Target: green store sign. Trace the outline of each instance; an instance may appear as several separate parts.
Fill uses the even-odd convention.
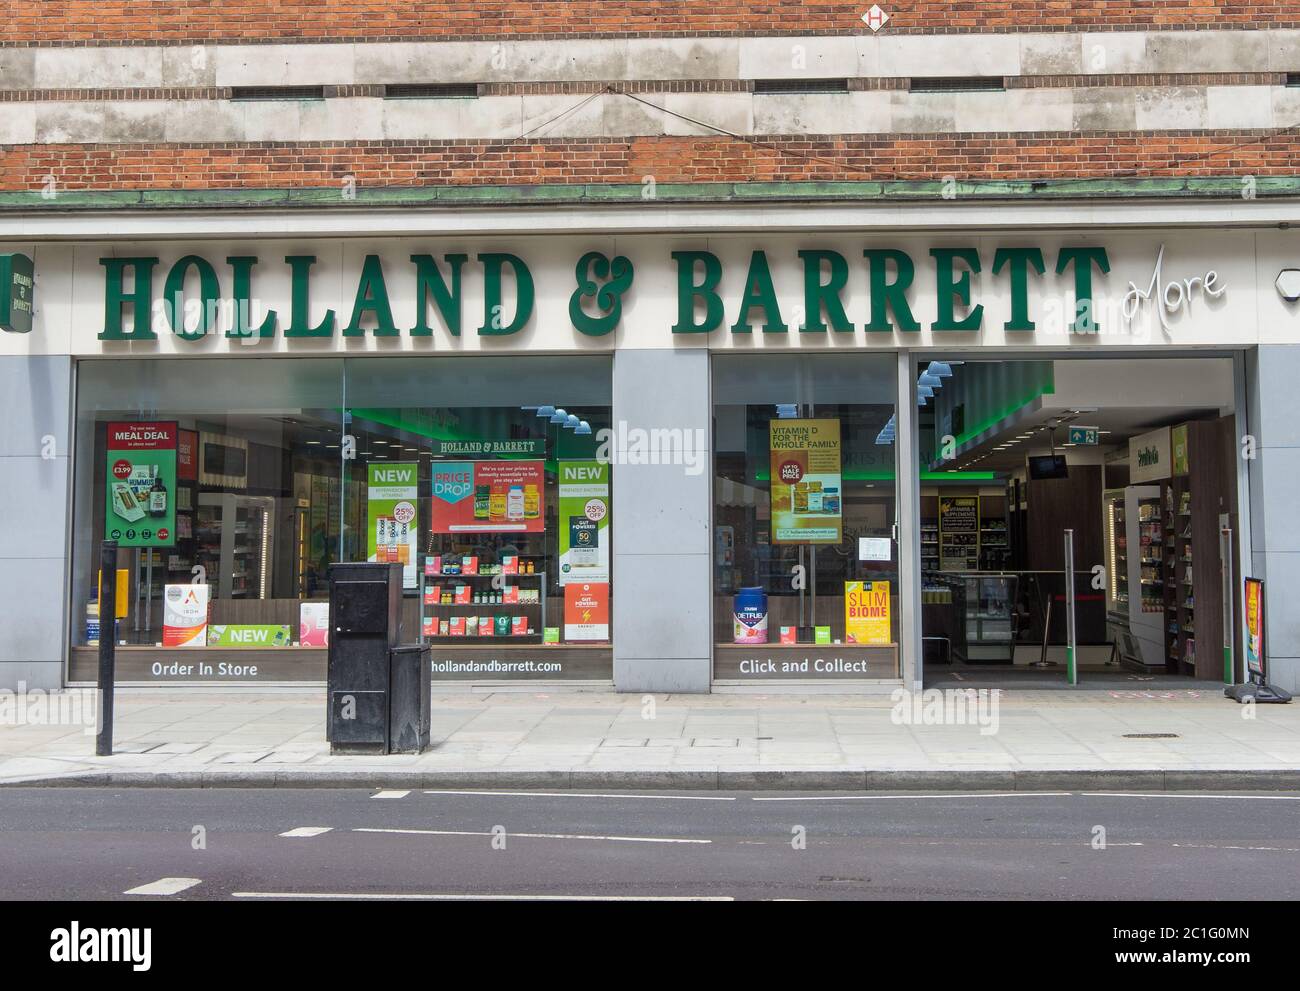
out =
[[[34,265],[32,259],[23,253],[0,254],[0,329],[10,332],[27,333],[31,331],[34,301]]]
[[[202,256],[186,254],[166,271],[161,299],[153,296],[158,257],[100,258],[105,271],[105,316],[100,341],[153,341],[160,330],[196,342],[214,331],[223,312],[226,338],[328,339],[336,336],[429,337],[434,333],[429,318],[434,310],[449,333],[459,337],[465,324],[462,274],[471,256],[453,252],[440,257],[417,253],[408,258],[416,279],[415,306],[400,325],[391,303],[381,256],[365,255],[347,321],[330,309],[314,324],[309,318],[315,255],[290,255],[282,258],[291,275],[287,313],[269,309],[253,326],[254,289],[261,261],[254,255],[227,256],[223,272]],[[849,259],[839,251],[819,249],[798,250],[803,274],[802,312],[808,315],[796,331],[801,334],[920,332],[908,298],[918,280],[914,260],[906,251],[885,248],[863,250],[870,298],[867,320],[859,326],[850,319],[842,299],[849,279]],[[676,271],[677,317],[672,334],[709,334],[721,328],[728,308],[739,315],[729,327],[732,334],[788,334],[791,330],[776,293],[767,251],[753,250],[739,297],[725,302],[719,291],[724,272],[722,261],[712,251],[686,250],[670,252]],[[635,279],[631,260],[589,251],[576,261],[568,314],[574,330],[589,336],[606,336],[620,324],[625,295]],[[472,261],[483,270],[483,307],[476,334],[506,337],[523,329],[533,314],[536,284],[526,261],[510,253],[479,253]],[[975,247],[929,249],[937,312],[930,331],[977,332],[983,328],[984,307],[972,298],[972,275],[982,272],[985,261]],[[989,260],[992,276],[1006,278],[1012,307],[1004,331],[1031,333],[1037,328],[1029,313],[1031,277],[1045,275],[1048,261],[1037,247],[998,248]],[[1094,272],[1107,274],[1111,267],[1104,247],[1064,247],[1056,254],[1054,272],[1073,275],[1076,309],[1070,332],[1095,334],[1101,329],[1091,314]],[[506,300],[507,270],[514,281],[513,299]],[[185,297],[186,281],[198,286],[198,296]]]

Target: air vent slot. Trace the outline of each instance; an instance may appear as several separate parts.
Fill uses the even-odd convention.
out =
[[[416,84],[390,84],[385,87],[384,97],[390,99],[470,99],[479,97],[479,85],[475,83],[418,83]]]
[[[231,88],[231,99],[246,101],[282,101],[323,100],[325,97],[324,86],[252,86],[240,87]]]
[[[753,92],[758,94],[844,93],[849,91],[849,80],[845,78],[820,78],[818,79],[754,79],[753,84]]]
[[[1003,77],[912,77],[909,83],[909,90],[913,92],[930,93],[953,92],[1000,92],[1005,90],[1005,81]]]

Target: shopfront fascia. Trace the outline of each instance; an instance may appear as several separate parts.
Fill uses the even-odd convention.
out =
[[[246,360],[275,373],[230,391],[260,411],[277,411],[276,384],[310,379],[324,362],[352,362],[381,393],[386,369],[427,375],[431,394],[475,358],[505,361],[523,381],[533,360],[542,374],[516,406],[548,406],[546,379],[570,359],[587,358],[611,397],[598,427],[605,449],[583,460],[611,463],[611,573],[606,667],[574,666],[575,679],[641,689],[705,690],[723,675],[718,665],[716,497],[700,456],[714,454],[714,364],[733,357],[782,365],[784,359],[853,353],[893,362],[886,404],[895,408],[894,445],[886,475],[916,463],[915,358],[927,353],[1145,355],[1237,350],[1294,340],[1296,312],[1273,284],[1300,254],[1300,237],[1281,230],[1027,230],[990,233],[848,235],[834,232],[775,232],[770,234],[359,238],[124,241],[8,241],[0,250],[33,258],[37,294],[31,333],[0,335],[0,354],[65,355],[84,379],[94,366],[165,361],[170,376],[236,376]],[[893,608],[885,667],[844,665],[829,673],[846,686],[919,681],[919,518],[915,472],[903,470],[886,522],[895,536]],[[263,657],[254,681],[319,681],[323,666],[293,667],[276,648],[202,648],[245,681],[254,656]],[[104,505],[83,492],[97,469],[92,439],[79,435],[68,529],[84,535]],[[67,621],[76,633],[85,620],[86,563],[69,555]],[[161,648],[181,681],[202,681],[214,667],[199,649]],[[528,657],[543,682],[546,658],[567,650],[540,635]],[[155,415],[144,395],[123,411],[142,418]],[[167,684],[148,658],[138,680]],[[342,397],[311,408],[351,409],[352,399]],[[602,409],[598,390],[584,397],[590,409]],[[775,682],[804,680],[798,666]],[[542,459],[558,462],[568,455],[550,448]],[[85,680],[74,659],[67,680]],[[469,680],[501,681],[484,670]],[[546,552],[558,560],[558,536]]]

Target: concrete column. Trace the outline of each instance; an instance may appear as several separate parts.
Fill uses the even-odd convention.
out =
[[[710,368],[708,351],[701,349],[616,350],[614,357],[612,414],[616,433],[612,479],[612,603],[614,683],[618,691],[705,692],[710,690],[712,634],[711,520],[713,487]],[[662,463],[639,464],[643,451]],[[680,456],[671,456],[674,441]]]
[[[1300,488],[1300,417],[1296,416],[1295,385],[1300,379],[1300,345],[1268,345],[1247,353],[1246,363],[1249,422],[1246,432],[1255,439],[1255,458],[1248,460],[1249,472],[1252,576],[1265,580],[1266,626],[1269,682],[1294,693],[1300,690],[1300,541],[1300,528],[1296,524],[1295,507]]]
[[[70,356],[0,356],[0,392],[5,398],[0,424],[0,689],[61,687],[63,664],[69,636],[68,611],[72,418],[72,364]]]

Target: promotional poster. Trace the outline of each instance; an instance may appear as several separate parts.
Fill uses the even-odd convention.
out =
[[[1263,679],[1265,660],[1264,633],[1264,585],[1262,580],[1247,577],[1245,581],[1246,663],[1248,673]]]
[[[545,462],[541,461],[465,461],[461,462],[434,462],[432,466],[432,504],[430,528],[433,533],[540,533],[544,531]]]
[[[609,637],[609,587],[607,583],[581,583],[575,582],[565,586],[564,624],[564,638],[566,642],[579,641],[607,641]]]
[[[176,543],[175,507],[178,429],[176,422],[108,422],[106,437],[106,495],[105,535],[107,539],[116,540],[120,547],[170,547]]]
[[[559,508],[559,580],[561,585],[577,582],[607,582],[609,578],[610,531],[610,466],[595,461],[559,462],[558,504]]]
[[[207,635],[210,586],[201,584],[167,584],[164,591],[163,636],[163,647],[202,647],[207,645]]]
[[[819,543],[838,544],[842,539],[842,490],[840,424],[837,419],[775,419],[770,421],[769,438],[771,478],[771,541],[775,544]]]
[[[403,587],[409,589],[417,587],[416,559],[418,546],[418,466],[414,463],[370,463],[367,472],[368,562],[403,564]]]
[[[846,581],[845,586],[845,620],[846,644],[887,645],[892,643],[891,619],[890,583],[886,581]]]

